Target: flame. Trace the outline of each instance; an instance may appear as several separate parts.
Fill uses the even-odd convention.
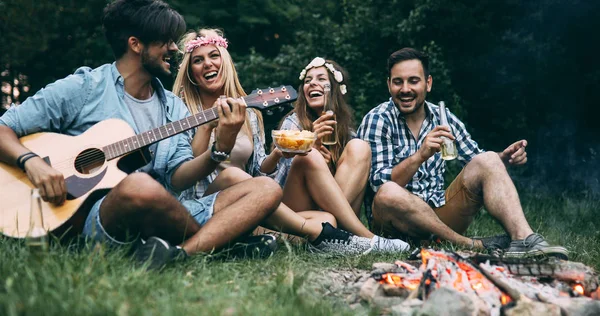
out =
[[[510,302],[511,302],[511,298],[507,295],[503,293],[501,295],[501,301],[502,305],[504,305]]]
[[[584,288],[581,284],[577,284],[573,286],[573,291],[579,294],[580,295],[584,295]]]
[[[419,285],[421,280],[417,279],[409,279],[403,278],[399,275],[392,273],[387,273],[383,275],[381,281],[379,282],[383,284],[385,283],[395,285],[399,287],[404,288],[411,290],[412,290],[416,289]]]

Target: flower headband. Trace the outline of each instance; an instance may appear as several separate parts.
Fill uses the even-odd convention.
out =
[[[197,37],[196,39],[192,40],[185,44],[185,51],[188,53],[192,52],[195,48],[206,45],[214,44],[222,47],[226,49],[227,49],[228,45],[227,39],[217,35],[217,36],[206,36]]]
[[[298,79],[302,80],[306,77],[307,71],[313,68],[324,66],[332,73],[336,82],[341,83],[343,80],[343,75],[340,71],[335,69],[332,63],[327,63],[324,59],[320,57],[316,57],[302,70]],[[340,84],[340,90],[343,95],[347,93],[346,84]]]

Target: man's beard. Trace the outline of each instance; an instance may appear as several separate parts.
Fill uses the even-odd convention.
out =
[[[147,49],[143,49],[141,56],[141,63],[144,68],[151,76],[156,77],[167,77],[171,75],[171,72],[165,69],[162,64],[164,59],[153,58],[150,56]]]

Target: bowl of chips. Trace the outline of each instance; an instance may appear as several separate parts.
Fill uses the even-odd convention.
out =
[[[272,130],[272,138],[274,143],[277,148],[283,152],[290,153],[305,153],[309,151],[316,140],[316,134],[313,132],[305,130],[301,131],[293,130]]]

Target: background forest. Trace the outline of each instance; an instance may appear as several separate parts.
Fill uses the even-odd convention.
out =
[[[220,0],[166,0],[184,16],[190,29],[205,26],[223,28],[243,85],[249,93],[253,88],[287,84],[298,85],[299,71],[316,55],[336,60],[350,72],[348,100],[354,109],[357,125],[366,111],[389,98],[386,86],[386,60],[390,53],[407,45],[427,51],[432,58],[433,91],[427,99],[432,102],[443,100],[467,125],[473,136],[484,149],[499,151],[514,141],[524,138],[529,141],[527,166],[512,174],[520,183],[541,193],[566,192],[588,195],[600,194],[600,144],[599,137],[600,65],[598,58],[600,19],[600,1],[569,0],[493,1],[441,0]],[[44,1],[22,0],[0,0],[0,71],[1,93],[0,115],[13,102],[18,104],[44,86],[71,73],[79,66],[95,67],[114,60],[102,33],[100,19],[106,0],[62,0]],[[275,125],[284,113],[276,112],[266,118],[266,124]],[[165,86],[170,87],[173,78],[164,78]]]

